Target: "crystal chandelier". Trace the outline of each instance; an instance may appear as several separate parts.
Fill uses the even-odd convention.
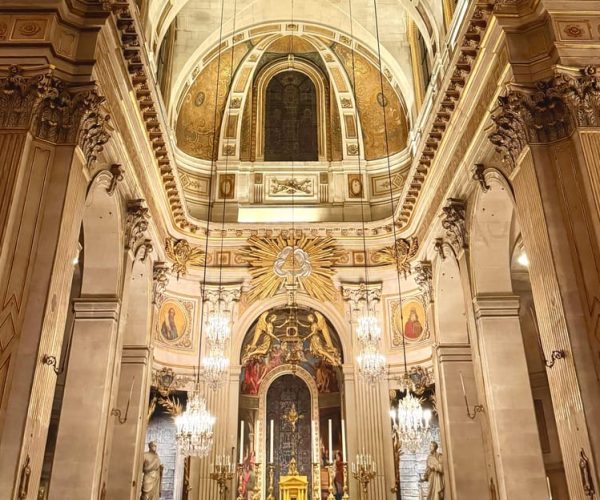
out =
[[[176,439],[179,452],[185,456],[203,457],[207,456],[212,446],[213,440],[213,428],[215,421],[215,417],[208,412],[205,399],[200,396],[200,392],[197,387],[192,393],[185,410],[182,414],[176,417]]]
[[[371,314],[365,314],[358,318],[358,325],[356,330],[358,339],[363,345],[368,344],[377,344],[381,337],[381,329],[377,317]]]
[[[425,440],[429,439],[431,435],[430,427],[430,423],[432,415],[431,410],[422,408],[422,401],[414,396],[407,390],[405,397],[399,400],[398,407],[389,411],[392,419],[394,431],[398,437],[401,449],[414,453],[420,449]]]
[[[225,375],[229,367],[229,359],[225,356],[223,346],[217,345],[216,343],[209,346],[208,355],[204,356],[201,361],[202,373],[204,379],[211,389],[216,389],[221,386]]]
[[[377,344],[373,343],[368,343],[363,346],[357,358],[359,366],[359,371],[361,375],[369,384],[373,384],[379,380],[385,373],[386,369],[386,358],[379,350]]]
[[[207,340],[210,344],[224,346],[230,336],[230,329],[229,318],[226,313],[219,311],[215,311],[210,314],[208,318],[206,332]]]

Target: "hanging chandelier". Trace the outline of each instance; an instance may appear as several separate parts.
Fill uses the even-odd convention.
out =
[[[414,453],[420,449],[425,441],[431,437],[430,423],[432,416],[431,410],[422,408],[422,400],[413,396],[407,389],[406,396],[399,400],[398,407],[389,411],[392,419],[394,431],[398,438],[401,449]]]
[[[211,345],[224,346],[230,337],[230,324],[228,315],[221,311],[216,311],[211,313],[208,318],[206,332],[207,340]]]
[[[201,364],[202,368],[202,374],[203,378],[209,387],[213,390],[219,388],[222,384],[230,363],[228,357],[225,355],[223,346],[217,344],[209,345],[208,354],[202,358]]]
[[[356,331],[359,342],[364,345],[371,344],[377,344],[381,338],[381,329],[377,317],[372,314],[368,313],[359,317]]]
[[[373,384],[378,381],[381,377],[385,375],[386,369],[386,358],[379,350],[377,344],[371,343],[363,345],[357,359],[359,366],[359,372],[364,379],[370,384]]]
[[[185,456],[204,457],[208,455],[213,443],[213,429],[215,421],[215,417],[211,415],[207,409],[206,400],[200,394],[198,387],[196,387],[187,403],[185,411],[180,415],[176,417],[176,440],[179,452]]]

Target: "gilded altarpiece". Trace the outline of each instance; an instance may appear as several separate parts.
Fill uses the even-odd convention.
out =
[[[321,313],[312,309],[283,307],[263,312],[249,330],[242,346],[238,430],[243,420],[244,433],[243,468],[243,497],[251,498],[254,487],[266,492],[268,484],[267,466],[270,458],[270,421],[274,423],[273,458],[275,474],[274,493],[278,499],[278,477],[288,475],[291,458],[295,456],[299,476],[306,476],[309,482],[309,497],[317,489],[319,496],[325,493],[327,477],[322,467],[327,457],[328,421],[332,419],[334,456],[341,448],[341,426],[343,393],[341,344],[335,330]],[[297,411],[297,419],[294,425],[289,419],[290,411]],[[261,463],[260,478],[255,476],[256,462]],[[320,470],[314,471],[312,463],[319,463]]]

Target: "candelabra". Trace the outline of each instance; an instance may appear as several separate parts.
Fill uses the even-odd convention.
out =
[[[365,500],[368,500],[368,484],[376,477],[376,465],[370,455],[358,455],[356,464],[352,463],[352,473],[354,478],[358,480],[361,485]]]
[[[218,456],[215,464],[213,464],[213,472],[210,473],[210,478],[216,481],[219,489],[219,498],[227,500],[228,484],[233,478],[235,470],[235,465],[232,464],[229,456]]]
[[[331,463],[326,467],[328,468],[329,478],[329,485],[328,489],[329,493],[327,500],[335,500],[334,493],[333,495],[334,489],[334,465],[335,464]]]
[[[318,462],[314,462],[313,465],[313,488],[312,500],[321,500],[320,489],[320,466]]]
[[[244,466],[242,463],[238,464],[238,493],[237,500],[244,500],[243,491],[243,478]]]
[[[269,467],[269,478],[268,495],[267,500],[275,500],[274,495],[274,464],[270,462]]]
[[[348,463],[344,461],[343,466],[343,493],[342,500],[349,500],[348,487]]]
[[[254,466],[254,476],[255,476],[252,500],[260,500],[261,495],[260,494],[260,484],[261,476],[260,467],[260,463],[255,463]]]

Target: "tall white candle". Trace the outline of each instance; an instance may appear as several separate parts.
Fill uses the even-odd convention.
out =
[[[328,421],[328,429],[329,437],[328,435],[329,443],[329,462],[333,464],[333,458],[332,437],[332,421],[330,418]]]
[[[548,498],[549,500],[553,500],[550,484],[549,478],[550,477],[546,476],[547,487],[548,493]]]
[[[342,458],[344,463],[348,462],[347,461],[346,450],[346,439],[345,426],[345,422],[342,418],[341,424],[342,432]]]
[[[270,421],[270,463],[273,463],[273,459],[274,441],[274,421],[272,418]]]
[[[241,464],[243,463],[243,459],[244,433],[244,423],[243,419],[240,423],[240,435],[239,456],[239,463]]]
[[[255,454],[255,461],[258,461],[259,446],[260,442],[259,440],[260,438],[259,436],[260,432],[260,421],[256,421],[255,436],[254,450]]]
[[[461,383],[463,395],[465,396],[466,399],[466,393],[465,388],[464,381],[463,377],[462,372],[459,372]]]

